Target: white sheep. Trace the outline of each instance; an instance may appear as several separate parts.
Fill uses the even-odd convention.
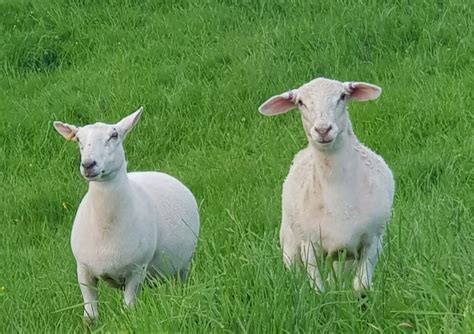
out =
[[[80,203],[73,225],[71,237],[71,247],[77,263],[78,280],[84,301],[84,317],[86,321],[94,321],[98,316],[97,281],[102,278],[112,286],[124,289],[124,304],[129,307],[134,304],[141,284],[146,276],[163,278],[177,275],[185,279],[196,244],[199,231],[199,215],[196,201],[192,193],[178,180],[166,174],[157,172],[137,172],[127,173],[127,165],[122,143],[128,133],[137,122],[143,110],[142,108],[113,125],[101,123],[79,127],[54,121],[54,128],[67,139],[75,141],[79,144],[81,159],[80,172],[89,183],[88,191]]]
[[[353,288],[358,291],[370,288],[376,262],[381,251],[384,229],[390,218],[394,192],[394,182],[392,172],[382,158],[360,143],[353,131],[346,107],[347,102],[352,99],[362,101],[377,99],[381,92],[381,88],[362,82],[342,82],[321,78],[317,78],[296,89],[271,97],[258,108],[261,113],[268,116],[283,113],[297,107],[301,112],[302,123],[309,143],[308,147],[300,151],[295,157],[283,186],[282,197],[282,221],[280,231],[280,240],[283,253],[283,260],[287,268],[300,259],[305,266],[313,287],[318,291],[323,291],[324,287],[317,259],[328,255],[330,259],[335,259],[339,251],[346,251],[347,259],[356,259],[356,274],[353,281]]]

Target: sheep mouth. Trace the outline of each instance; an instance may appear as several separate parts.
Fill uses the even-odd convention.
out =
[[[102,178],[103,172],[101,171],[96,173],[91,173],[85,172],[83,175],[85,179],[89,181],[93,181],[99,179],[101,176]]]
[[[335,140],[333,139],[323,139],[319,140],[320,139],[316,140],[317,143],[323,145],[327,145],[333,142]]]

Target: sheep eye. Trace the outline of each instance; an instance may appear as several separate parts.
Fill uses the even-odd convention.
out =
[[[110,136],[110,139],[117,139],[118,138],[118,134],[119,133],[115,132]]]
[[[81,151],[83,150],[83,145],[77,136],[76,135],[75,139]]]
[[[339,100],[341,101],[345,101],[345,100],[347,96],[345,93],[342,93]]]
[[[302,106],[304,106],[304,102],[303,104],[302,100],[298,100],[297,103],[297,105],[301,107]]]

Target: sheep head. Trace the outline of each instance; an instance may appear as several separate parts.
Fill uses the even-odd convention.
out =
[[[259,111],[264,115],[271,116],[286,112],[297,107],[301,112],[302,122],[309,142],[319,149],[324,150],[332,148],[337,140],[340,134],[346,130],[349,124],[349,120],[346,107],[347,102],[352,99],[362,101],[377,99],[381,93],[381,88],[371,84],[360,82],[341,82],[324,78],[317,78],[305,84],[298,88],[270,98],[259,107]]]
[[[81,175],[88,181],[102,181],[112,179],[122,167],[125,162],[125,155],[122,143],[128,133],[138,121],[143,110],[141,106],[138,110],[114,124],[97,123],[80,127],[56,121],[52,124],[58,133],[68,140],[77,142],[80,150],[81,161],[80,168]]]

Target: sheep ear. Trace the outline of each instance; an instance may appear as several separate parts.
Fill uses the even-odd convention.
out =
[[[130,131],[138,121],[140,118],[140,116],[143,111],[143,107],[140,107],[138,110],[126,117],[119,121],[116,125],[123,133],[124,135]]]
[[[262,104],[259,108],[259,112],[267,116],[272,116],[287,112],[292,109],[296,107],[295,103],[296,93],[295,89],[282,94],[273,96]]]
[[[347,82],[343,83],[345,91],[347,91],[351,98],[360,101],[365,101],[377,99],[380,95],[382,91],[380,87],[368,83],[360,82]]]
[[[55,121],[54,120],[53,125],[57,132],[61,135],[67,140],[76,141],[76,134],[78,130],[76,126],[63,123],[59,121]]]

